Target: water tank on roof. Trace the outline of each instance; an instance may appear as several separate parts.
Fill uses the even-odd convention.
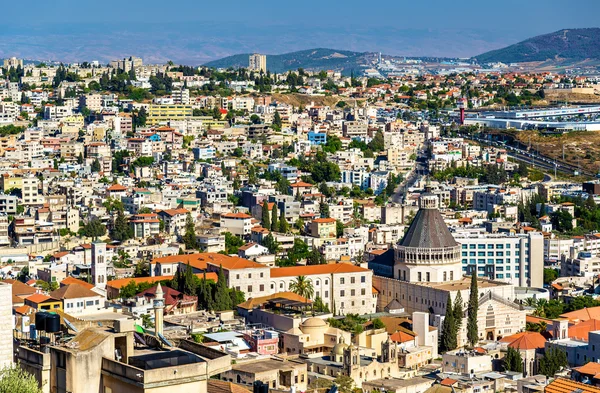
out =
[[[46,332],[53,333],[59,332],[60,330],[60,318],[59,314],[51,313],[47,315],[46,320],[46,324],[45,328]]]
[[[45,312],[37,312],[35,316],[35,325],[37,330],[40,331],[45,331],[46,321],[47,315],[49,315]]]

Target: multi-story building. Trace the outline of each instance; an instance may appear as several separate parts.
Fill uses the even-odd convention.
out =
[[[561,256],[561,277],[575,276],[586,277],[597,277],[600,273],[600,258],[589,251],[581,251],[577,253],[575,249],[571,247],[571,251],[568,257],[564,255]]]
[[[175,104],[171,105],[150,105],[148,110],[147,125],[153,126],[160,124],[167,124],[171,120],[182,120],[193,116],[193,110],[191,105]]]
[[[330,310],[335,310],[335,314],[346,314],[350,313],[367,314],[374,313],[378,295],[372,289],[373,272],[368,269],[345,263],[308,266],[299,266],[280,268],[271,268],[264,265],[237,257],[230,257],[222,254],[206,253],[179,255],[155,259],[151,263],[151,275],[173,274],[181,264],[183,268],[189,263],[195,273],[200,273],[204,271],[217,272],[222,267],[227,280],[228,287],[240,290],[246,294],[246,298],[264,296],[289,291],[291,284],[300,276],[305,276],[312,282],[315,294],[320,297]]]
[[[241,213],[226,213],[221,215],[220,220],[220,226],[222,231],[229,232],[235,235],[240,236],[245,236],[250,235],[251,230],[253,226],[253,217],[247,214]]]
[[[254,71],[266,73],[267,71],[267,59],[266,55],[256,53],[249,55],[249,65],[248,69],[251,71]]]
[[[542,287],[544,263],[543,247],[544,237],[539,231],[526,234],[501,234],[474,233],[465,231],[453,233],[455,240],[460,244],[462,269],[463,274],[467,275],[476,274],[480,277],[486,277],[490,279],[508,282],[516,286],[535,287]]]
[[[12,311],[13,307],[13,302],[12,285],[4,282],[0,282],[0,368],[8,367],[12,366],[14,353],[12,338],[13,336],[13,315]]]
[[[160,221],[157,214],[153,213],[144,213],[142,214],[136,214],[132,216],[129,222],[130,225],[133,230],[133,234],[135,238],[146,238],[160,234]]]

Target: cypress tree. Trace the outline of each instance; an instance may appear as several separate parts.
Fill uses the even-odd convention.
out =
[[[446,309],[445,317],[442,326],[441,337],[440,350],[444,352],[456,349],[457,345],[456,331],[454,317],[454,309],[452,306],[452,302],[450,294],[448,294],[447,304]]]
[[[464,310],[462,296],[460,290],[455,298],[453,312],[454,316],[455,330],[455,334],[458,339],[458,334],[462,326],[463,312]]]
[[[191,295],[196,292],[194,276],[190,265],[188,262],[186,269],[183,282],[183,293],[187,295]]]
[[[231,300],[228,290],[226,280],[223,270],[222,265],[221,265],[219,270],[217,283],[214,298],[214,309],[218,311],[227,310],[232,309]]]
[[[278,229],[278,222],[277,203],[274,203],[271,214],[271,230],[273,231],[277,231]]]
[[[284,233],[284,234],[288,232],[289,228],[288,222],[287,221],[285,217],[284,210],[282,210],[280,214],[279,221],[279,232]]]
[[[472,272],[471,284],[469,301],[468,310],[467,333],[467,340],[470,345],[474,346],[478,343],[479,339],[478,334],[478,323],[477,319],[478,303],[478,292],[477,279],[476,272]]]
[[[270,219],[269,215],[268,202],[265,200],[262,207],[262,224],[264,228],[268,230],[271,228]]]
[[[507,352],[503,360],[503,365],[504,371],[523,372],[523,362],[522,357],[519,351],[509,346]]]

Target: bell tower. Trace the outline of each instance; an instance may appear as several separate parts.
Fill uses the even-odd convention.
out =
[[[343,367],[346,372],[348,376],[352,376],[354,371],[358,369],[360,365],[360,360],[359,349],[352,344],[344,349],[343,363]]]
[[[396,343],[391,341],[388,336],[388,339],[385,341],[381,343],[381,362],[384,363],[394,362],[397,356],[397,345]]]

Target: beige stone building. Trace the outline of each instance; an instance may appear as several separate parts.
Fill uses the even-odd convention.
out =
[[[5,282],[0,282],[0,368],[3,368],[7,366],[12,365],[13,361],[13,322],[12,309],[13,305],[12,301],[13,297],[12,292],[12,285]]]
[[[265,359],[254,361],[237,363],[231,366],[231,370],[225,372],[220,375],[221,380],[235,383],[239,385],[246,386],[251,389],[255,381],[260,381],[268,385],[270,389],[287,391],[293,387],[298,391],[306,391],[308,383],[307,365],[301,362],[293,360]]]

